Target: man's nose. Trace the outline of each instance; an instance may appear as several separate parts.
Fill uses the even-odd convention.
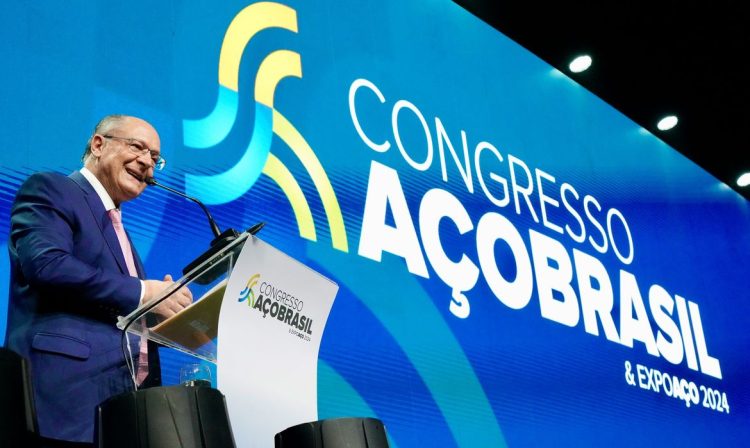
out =
[[[145,154],[139,154],[136,160],[140,163],[152,169],[155,167],[155,163],[151,157],[149,152]]]

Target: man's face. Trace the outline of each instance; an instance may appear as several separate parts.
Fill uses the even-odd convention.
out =
[[[145,121],[132,117],[128,117],[105,133],[107,137],[96,135],[92,138],[91,149],[94,159],[87,166],[102,184],[109,194],[116,206],[135,198],[143,192],[147,185],[145,180],[153,175],[153,166],[149,155],[143,155],[131,149],[147,147],[151,151],[160,151],[160,142],[158,134],[152,126]]]

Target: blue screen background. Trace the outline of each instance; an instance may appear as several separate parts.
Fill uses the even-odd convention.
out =
[[[44,169],[68,173],[78,168],[85,142],[98,119],[109,113],[133,114],[149,120],[159,131],[167,167],[159,181],[207,200],[219,225],[241,230],[264,220],[263,239],[340,284],[324,334],[318,366],[319,417],[366,415],[383,419],[393,446],[651,446],[738,446],[750,439],[749,300],[750,207],[746,200],[593,94],[448,0],[385,0],[380,2],[290,1],[283,3],[296,12],[297,32],[269,24],[246,43],[238,63],[236,92],[220,84],[219,59],[227,27],[248,2],[131,1],[126,4],[11,0],[0,20],[1,89],[0,130],[0,250],[7,251],[9,212],[15,191],[27,175]],[[459,200],[474,226],[489,212],[507,217],[529,248],[531,230],[560,242],[569,256],[578,249],[603,263],[615,289],[614,321],[619,327],[619,270],[633,273],[647,307],[649,287],[655,284],[698,305],[709,353],[721,362],[722,380],[650,355],[638,340],[631,348],[585,332],[582,319],[572,328],[542,317],[536,287],[528,305],[516,311],[497,299],[482,274],[467,295],[472,313],[463,320],[449,312],[451,290],[427,260],[427,276],[410,273],[401,255],[385,252],[379,261],[358,254],[373,162],[395,171],[422,248],[418,221],[421,200],[430,189],[442,189]],[[633,262],[625,266],[610,249],[602,254],[540,224],[539,204],[496,207],[481,190],[472,161],[472,192],[448,151],[442,175],[438,146],[441,134],[461,156],[464,137],[472,160],[477,144],[488,141],[503,157],[502,162],[484,152],[481,165],[487,183],[491,172],[508,179],[510,155],[555,178],[545,191],[554,198],[564,182],[625,217],[634,247]],[[124,208],[125,222],[151,277],[177,273],[208,246],[212,234],[199,207],[160,190],[150,190]],[[309,207],[315,236],[304,235],[286,190],[268,174],[243,171],[234,184],[213,190],[189,179],[204,179],[229,171],[248,151],[263,155],[261,135],[270,138],[267,151],[291,172]],[[626,383],[626,363],[643,365],[726,394],[731,411],[725,414]],[[258,100],[258,75],[268,55],[281,49],[300,55],[301,76],[287,74],[276,82],[271,105]],[[474,230],[461,234],[450,221],[440,223],[442,249],[451,260],[479,257]],[[314,174],[299,155],[300,142],[292,144],[263,121],[272,110],[289,120],[326,175]],[[357,79],[367,79],[384,95],[381,102],[372,90],[358,89],[354,102],[360,126],[373,143],[391,143],[387,152],[373,151],[357,132],[350,110],[350,88]],[[205,149],[192,144],[189,124],[222,109],[224,114],[202,124],[201,132],[218,136]],[[162,352],[166,381],[173,383],[186,356],[166,349]],[[493,249],[502,273],[513,276],[514,257],[502,243]],[[434,157],[424,170],[415,169],[397,149],[398,141],[415,163],[427,160],[430,140]],[[550,207],[549,221],[575,225],[563,208]],[[334,229],[335,215],[325,202],[333,198],[338,205],[344,234]],[[0,257],[0,288],[7,291],[8,257]],[[5,333],[5,294],[0,295],[0,334]],[[614,227],[618,247],[627,249],[623,229]],[[398,226],[390,208],[384,223]],[[334,194],[320,193],[325,179]],[[346,250],[334,243],[337,237],[346,240]],[[259,170],[265,159],[253,159]]]

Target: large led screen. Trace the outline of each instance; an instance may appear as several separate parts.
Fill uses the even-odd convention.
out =
[[[106,113],[126,113],[146,118],[159,130],[167,167],[158,180],[203,201],[223,228],[243,230],[260,221],[267,223],[259,237],[339,284],[317,359],[319,418],[356,415],[381,418],[394,447],[609,446],[737,446],[750,440],[749,375],[750,329],[750,206],[746,200],[618,111],[449,0],[315,1],[152,1],[106,2],[12,1],[4,3],[0,29],[2,107],[0,111],[0,250],[7,252],[10,201],[21,182],[34,171],[75,171],[94,123]],[[175,274],[207,247],[213,235],[197,205],[161,190],[150,189],[123,209],[126,223],[151,277]],[[181,354],[164,351],[165,374],[182,362]],[[8,257],[0,257],[0,287],[7,291]],[[253,377],[284,393],[284,385]]]

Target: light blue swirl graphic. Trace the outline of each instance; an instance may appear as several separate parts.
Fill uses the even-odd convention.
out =
[[[409,273],[400,260],[386,259],[379,263],[331,250],[322,245],[308,244],[307,251],[310,259],[327,267],[335,278],[353,292],[376,317],[390,333],[409,359],[429,390],[443,415],[458,445],[465,448],[484,447],[505,447],[506,443],[487,397],[464,352],[449,327],[415,277]],[[382,285],[398,285],[398,297],[383,297]]]
[[[234,125],[237,115],[239,99],[237,92],[219,85],[217,100],[214,110],[207,116],[201,119],[195,120],[183,120],[183,138],[185,146],[195,148],[208,148],[217,145],[225,139]]]
[[[188,195],[199,197],[205,204],[214,205],[227,203],[237,199],[247,192],[259,177],[269,155],[272,139],[272,108],[256,102],[254,127],[252,137],[247,149],[238,163],[228,170],[222,173],[210,176],[186,174],[186,190]]]
[[[238,302],[242,302],[246,300],[247,300],[250,295],[251,289],[248,287],[247,287],[241,291],[238,300]]]

